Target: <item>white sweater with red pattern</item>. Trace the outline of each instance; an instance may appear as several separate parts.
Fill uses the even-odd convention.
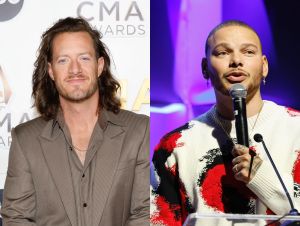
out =
[[[261,144],[253,141],[253,135],[257,133],[261,134],[293,200],[296,209],[300,210],[300,113],[292,109],[277,105],[269,101],[264,101],[263,107],[259,115],[248,118],[248,122],[250,145],[254,147],[257,153],[263,161],[254,178],[247,185],[234,179],[231,162],[233,158],[231,154],[232,146],[236,141],[235,122],[222,119],[218,116],[214,107],[204,114],[181,127],[171,132],[162,138],[154,153],[151,171],[151,225],[182,225],[188,214],[193,212],[204,213],[276,214],[281,215],[289,212],[290,206],[282,187]],[[221,219],[219,225],[226,225]]]

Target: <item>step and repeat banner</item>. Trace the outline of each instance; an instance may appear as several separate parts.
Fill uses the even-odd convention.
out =
[[[83,17],[92,25],[103,34],[103,41],[110,51],[112,62],[112,70],[121,85],[122,108],[143,114],[149,115],[150,107],[150,0],[101,0],[92,0],[88,1],[80,0],[0,0],[0,190],[3,188],[6,174],[9,150],[11,142],[11,129],[17,125],[38,116],[32,105],[31,94],[32,90],[31,81],[36,57],[42,34],[59,19],[70,16],[75,17]]]

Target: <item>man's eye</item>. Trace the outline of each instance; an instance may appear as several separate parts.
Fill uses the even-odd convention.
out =
[[[245,54],[250,55],[254,55],[256,53],[252,50],[247,50],[246,49]]]
[[[64,58],[62,59],[58,59],[57,63],[58,62],[60,64],[66,63],[67,61],[68,60]]]
[[[81,59],[85,61],[89,61],[90,59],[90,57],[84,56],[82,56]]]
[[[217,54],[215,55],[219,56],[223,56],[229,54],[225,51],[220,51],[215,53]]]

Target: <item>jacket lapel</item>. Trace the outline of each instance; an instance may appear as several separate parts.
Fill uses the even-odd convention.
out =
[[[125,134],[124,130],[121,126],[109,123],[104,133],[104,137],[103,142],[98,153],[96,157],[96,165],[94,181],[93,196],[93,208],[94,212],[93,221],[93,225],[99,225],[109,193],[111,187],[118,163],[120,155]]]
[[[76,211],[74,193],[72,184],[71,173],[69,165],[67,153],[64,149],[66,146],[66,142],[64,136],[62,132],[58,127],[59,126],[52,127],[52,121],[49,121],[47,125],[43,131],[40,137],[39,137],[43,152],[45,158],[53,180],[56,186],[64,207],[72,226],[77,225],[76,218]]]

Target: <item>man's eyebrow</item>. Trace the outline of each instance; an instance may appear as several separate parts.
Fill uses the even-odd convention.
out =
[[[77,55],[92,55],[92,53],[90,52],[82,52]]]
[[[92,53],[90,52],[81,52],[77,54],[78,56],[87,55],[92,55]],[[69,55],[67,54],[62,53],[64,54],[60,54],[56,56],[56,58],[63,57],[69,57]]]
[[[214,50],[220,47],[230,48],[230,45],[226,43],[220,43],[216,45],[212,50]]]
[[[68,55],[66,54],[60,54],[62,55],[57,55],[56,58],[63,57],[68,57]]]
[[[242,48],[250,47],[254,47],[254,48],[258,49],[258,46],[252,43],[244,43],[246,44],[242,44]]]
[[[211,50],[214,51],[218,48],[220,47],[229,48],[229,49],[231,48],[229,44],[227,43],[220,43],[218,44]],[[252,43],[245,43],[241,45],[241,49],[242,48],[252,47],[258,50],[259,49],[257,45]]]

